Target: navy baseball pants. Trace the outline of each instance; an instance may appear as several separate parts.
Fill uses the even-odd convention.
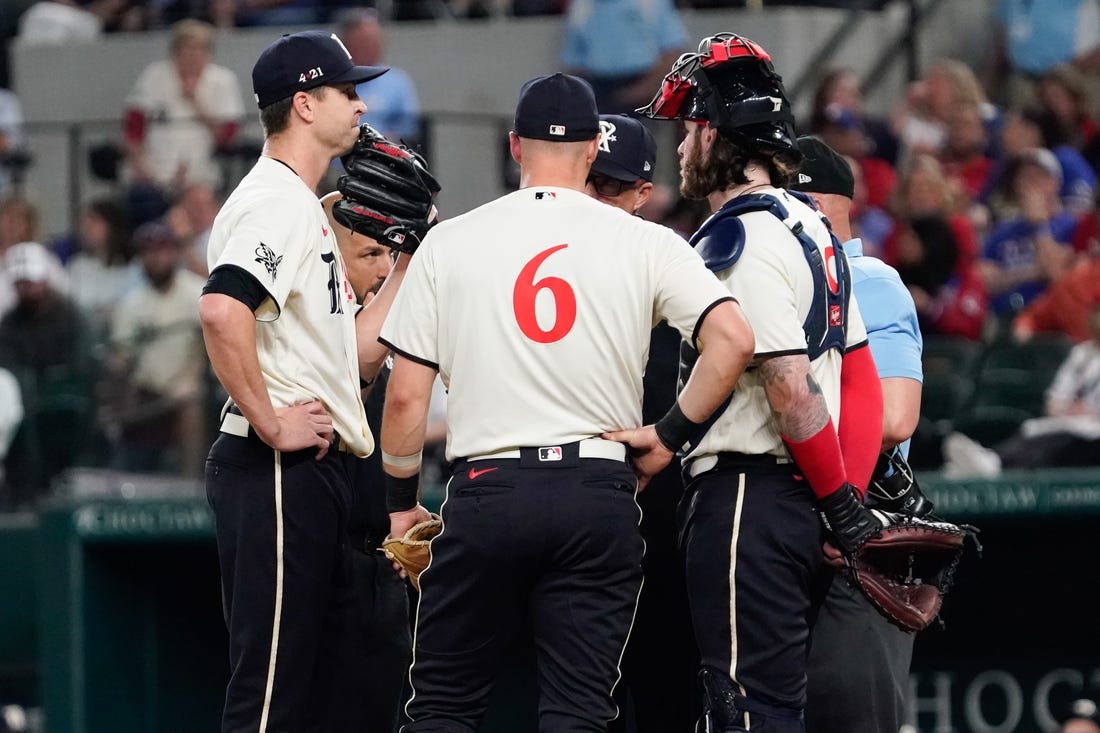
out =
[[[432,562],[421,575],[411,671],[412,696],[405,708],[411,722],[402,729],[405,733],[474,733],[485,715],[491,689],[520,628],[531,628],[537,664],[539,733],[603,733],[618,711],[612,697],[641,586],[644,544],[639,530],[640,510],[635,499],[636,479],[626,462],[599,458],[577,458],[575,443],[558,468],[524,467],[525,459],[494,459],[456,462],[441,512],[445,530],[432,541]]]
[[[679,508],[680,548],[683,555],[692,621],[701,657],[705,707],[712,709],[712,730],[718,733],[803,733],[803,713],[806,697],[806,659],[811,621],[826,578],[822,549],[823,529],[810,487],[793,474],[793,464],[778,464],[771,456],[721,454],[717,467],[688,480]]]
[[[347,523],[352,491],[347,462],[358,458],[334,449],[318,462],[315,449],[286,453],[272,450],[249,430],[247,437],[222,433],[212,445],[206,464],[206,495],[214,512],[225,617],[229,635],[230,674],[221,729],[223,733],[330,733],[364,729],[363,686],[367,678],[361,644],[353,643],[361,629],[355,618],[355,579]]]

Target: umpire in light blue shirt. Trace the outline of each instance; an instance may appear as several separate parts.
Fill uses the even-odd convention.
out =
[[[883,394],[883,452],[869,488],[867,501],[892,511],[906,511],[923,516],[933,507],[920,493],[907,464],[908,445],[919,418],[923,375],[921,357],[923,344],[913,299],[895,269],[875,257],[864,256],[860,238],[853,238],[848,217],[858,169],[816,137],[804,135],[795,143],[805,157],[795,190],[808,194],[826,216],[848,259],[856,302],[864,319]],[[898,730],[905,721],[904,702],[915,636],[893,626],[854,588],[837,575],[831,584],[813,631],[808,667],[807,733],[878,733]]]

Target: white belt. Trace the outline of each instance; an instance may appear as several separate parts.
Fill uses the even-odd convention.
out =
[[[227,412],[222,421],[220,431],[226,433],[240,437],[248,437],[250,425],[247,419],[242,415],[231,412]]]
[[[620,461],[626,461],[626,447],[623,443],[596,438],[592,438],[579,441],[578,452],[580,458],[597,458]],[[517,459],[521,457],[520,449],[501,450],[493,453],[467,457],[467,461],[476,461],[494,459]],[[542,448],[552,448],[560,446],[545,446]]]
[[[718,461],[717,455],[707,455],[691,460],[687,465],[686,470],[690,478],[693,478],[700,474],[710,470],[716,466]]]

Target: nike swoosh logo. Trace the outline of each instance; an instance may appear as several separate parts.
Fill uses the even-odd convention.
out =
[[[323,225],[322,228],[322,232],[323,236],[327,237],[328,235],[328,230]]]
[[[473,480],[486,473],[491,472],[497,470],[498,467],[487,467],[489,468],[477,469],[472,468],[468,470],[468,475],[469,479]]]

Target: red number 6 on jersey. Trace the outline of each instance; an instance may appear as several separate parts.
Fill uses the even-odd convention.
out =
[[[560,244],[540,252],[523,267],[515,283],[513,291],[513,308],[517,323],[525,337],[539,343],[552,343],[561,339],[571,330],[576,320],[577,304],[574,292],[569,283],[560,278],[551,276],[535,281],[536,271],[550,255],[568,246],[567,244]],[[544,289],[549,290],[553,297],[555,306],[555,317],[550,330],[543,330],[536,319],[536,298],[539,292]]]

